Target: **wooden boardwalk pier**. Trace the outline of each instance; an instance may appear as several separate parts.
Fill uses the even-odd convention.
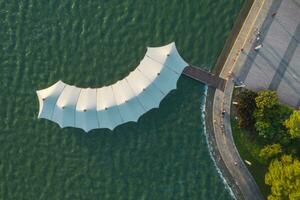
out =
[[[184,69],[183,74],[191,78],[201,82],[208,85],[209,86],[219,89],[222,91],[224,91],[226,80],[216,75],[205,71],[197,67],[192,66],[188,66]]]

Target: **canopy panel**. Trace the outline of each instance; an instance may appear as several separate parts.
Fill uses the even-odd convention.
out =
[[[141,115],[153,108],[157,108],[162,100],[171,90],[176,89],[177,81],[183,70],[188,65],[180,56],[177,50],[174,42],[161,47],[148,47],[146,54],[135,70],[131,72],[128,76],[112,85],[99,88],[80,88],[66,84],[60,81],[45,89],[37,91],[40,106],[38,118],[44,118],[58,123],[60,127],[75,127],[80,128],[87,132],[93,129],[102,128],[107,128],[112,130],[119,125],[131,121],[136,122]]]

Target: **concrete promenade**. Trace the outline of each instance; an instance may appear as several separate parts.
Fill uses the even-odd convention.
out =
[[[265,1],[263,0],[254,0],[250,10],[241,28],[232,45],[223,65],[221,66],[220,77],[227,80],[224,91],[217,89],[214,92],[210,91],[213,97],[213,104],[206,106],[212,110],[211,120],[212,120],[213,129],[210,134],[211,142],[213,147],[216,160],[221,170],[238,199],[255,200],[259,200],[263,199],[259,189],[255,181],[242,160],[235,146],[232,135],[230,115],[231,101],[234,87],[234,83],[231,75],[242,49],[245,45],[250,35],[249,34],[253,29],[258,16],[264,5]],[[210,104],[208,100],[208,104]]]
[[[280,101],[296,108],[300,107],[300,22],[300,0],[268,0],[261,12],[255,24],[255,28],[251,33],[249,38],[246,43],[243,53],[239,57],[236,67],[233,73],[236,79],[245,84],[248,89],[256,91],[266,89],[277,91]],[[255,47],[262,45],[262,46],[259,50],[255,51]]]
[[[296,107],[300,107],[300,72],[300,0],[250,0],[247,1],[233,30],[231,37],[227,42],[216,64],[215,73],[212,74],[198,70],[190,66],[186,68],[184,74],[209,85],[208,98],[206,105],[206,127],[210,145],[213,151],[213,155],[219,168],[233,191],[237,199],[256,200],[264,199],[256,183],[239,154],[234,143],[231,127],[231,119],[230,115],[232,99],[232,95],[235,84],[245,84],[247,88],[254,90],[267,89],[276,90],[281,100],[282,101]],[[261,44],[259,51],[254,49]],[[243,16],[244,11],[247,15]]]

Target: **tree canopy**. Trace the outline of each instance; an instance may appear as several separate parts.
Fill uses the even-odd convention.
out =
[[[278,104],[278,99],[277,95],[275,91],[271,91],[263,90],[258,92],[258,96],[255,99],[257,108],[263,110],[265,110],[267,108],[272,108]]]
[[[290,117],[290,118],[285,121],[284,124],[287,129],[288,129],[288,133],[291,137],[292,138],[300,138],[300,112],[298,111],[294,111]]]
[[[253,114],[256,108],[255,97],[256,99],[257,95],[256,93],[249,90],[243,90],[245,91],[241,91],[238,95],[238,100],[237,98],[238,104],[236,105],[237,109],[237,115],[239,119],[239,127],[244,128],[253,129],[255,122],[255,120]]]
[[[272,91],[260,91],[255,99],[257,109],[256,109],[254,113],[255,123],[255,127],[259,135],[267,139],[270,139],[274,141],[282,141],[286,136],[286,129],[284,125],[284,121],[289,117],[292,111],[288,106],[282,105],[278,102],[278,98],[276,92]]]
[[[268,172],[265,176],[265,183],[271,186],[271,193],[268,197],[268,200],[275,200],[288,199],[295,200],[300,199],[300,161],[290,155],[283,155],[280,159],[276,159],[271,162],[268,168]]]
[[[282,152],[282,149],[280,144],[273,144],[271,145],[266,145],[262,150],[261,148],[259,156],[263,158],[265,159],[263,160],[267,160],[271,158],[272,158]]]

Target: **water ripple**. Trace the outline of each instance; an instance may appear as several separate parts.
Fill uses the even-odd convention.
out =
[[[160,108],[152,110],[141,118],[138,123],[127,123],[117,128],[114,132],[104,129],[95,130],[88,134],[73,128],[60,129],[57,125],[48,121],[37,119],[38,105],[35,90],[47,87],[60,79],[68,83],[83,87],[98,87],[110,84],[124,77],[139,64],[145,53],[147,46],[159,46],[175,40],[182,56],[190,63],[208,69],[215,63],[233,24],[235,18],[244,0],[219,0],[215,1],[205,0],[176,0],[172,1],[162,0],[101,0],[97,1],[91,0],[42,1],[32,0],[0,0],[0,148],[0,199],[164,199],[232,199],[215,169],[205,142],[204,128],[199,119],[203,121],[199,107],[205,95],[205,89],[203,85],[182,76],[178,83],[178,90],[172,92],[163,101]]]

